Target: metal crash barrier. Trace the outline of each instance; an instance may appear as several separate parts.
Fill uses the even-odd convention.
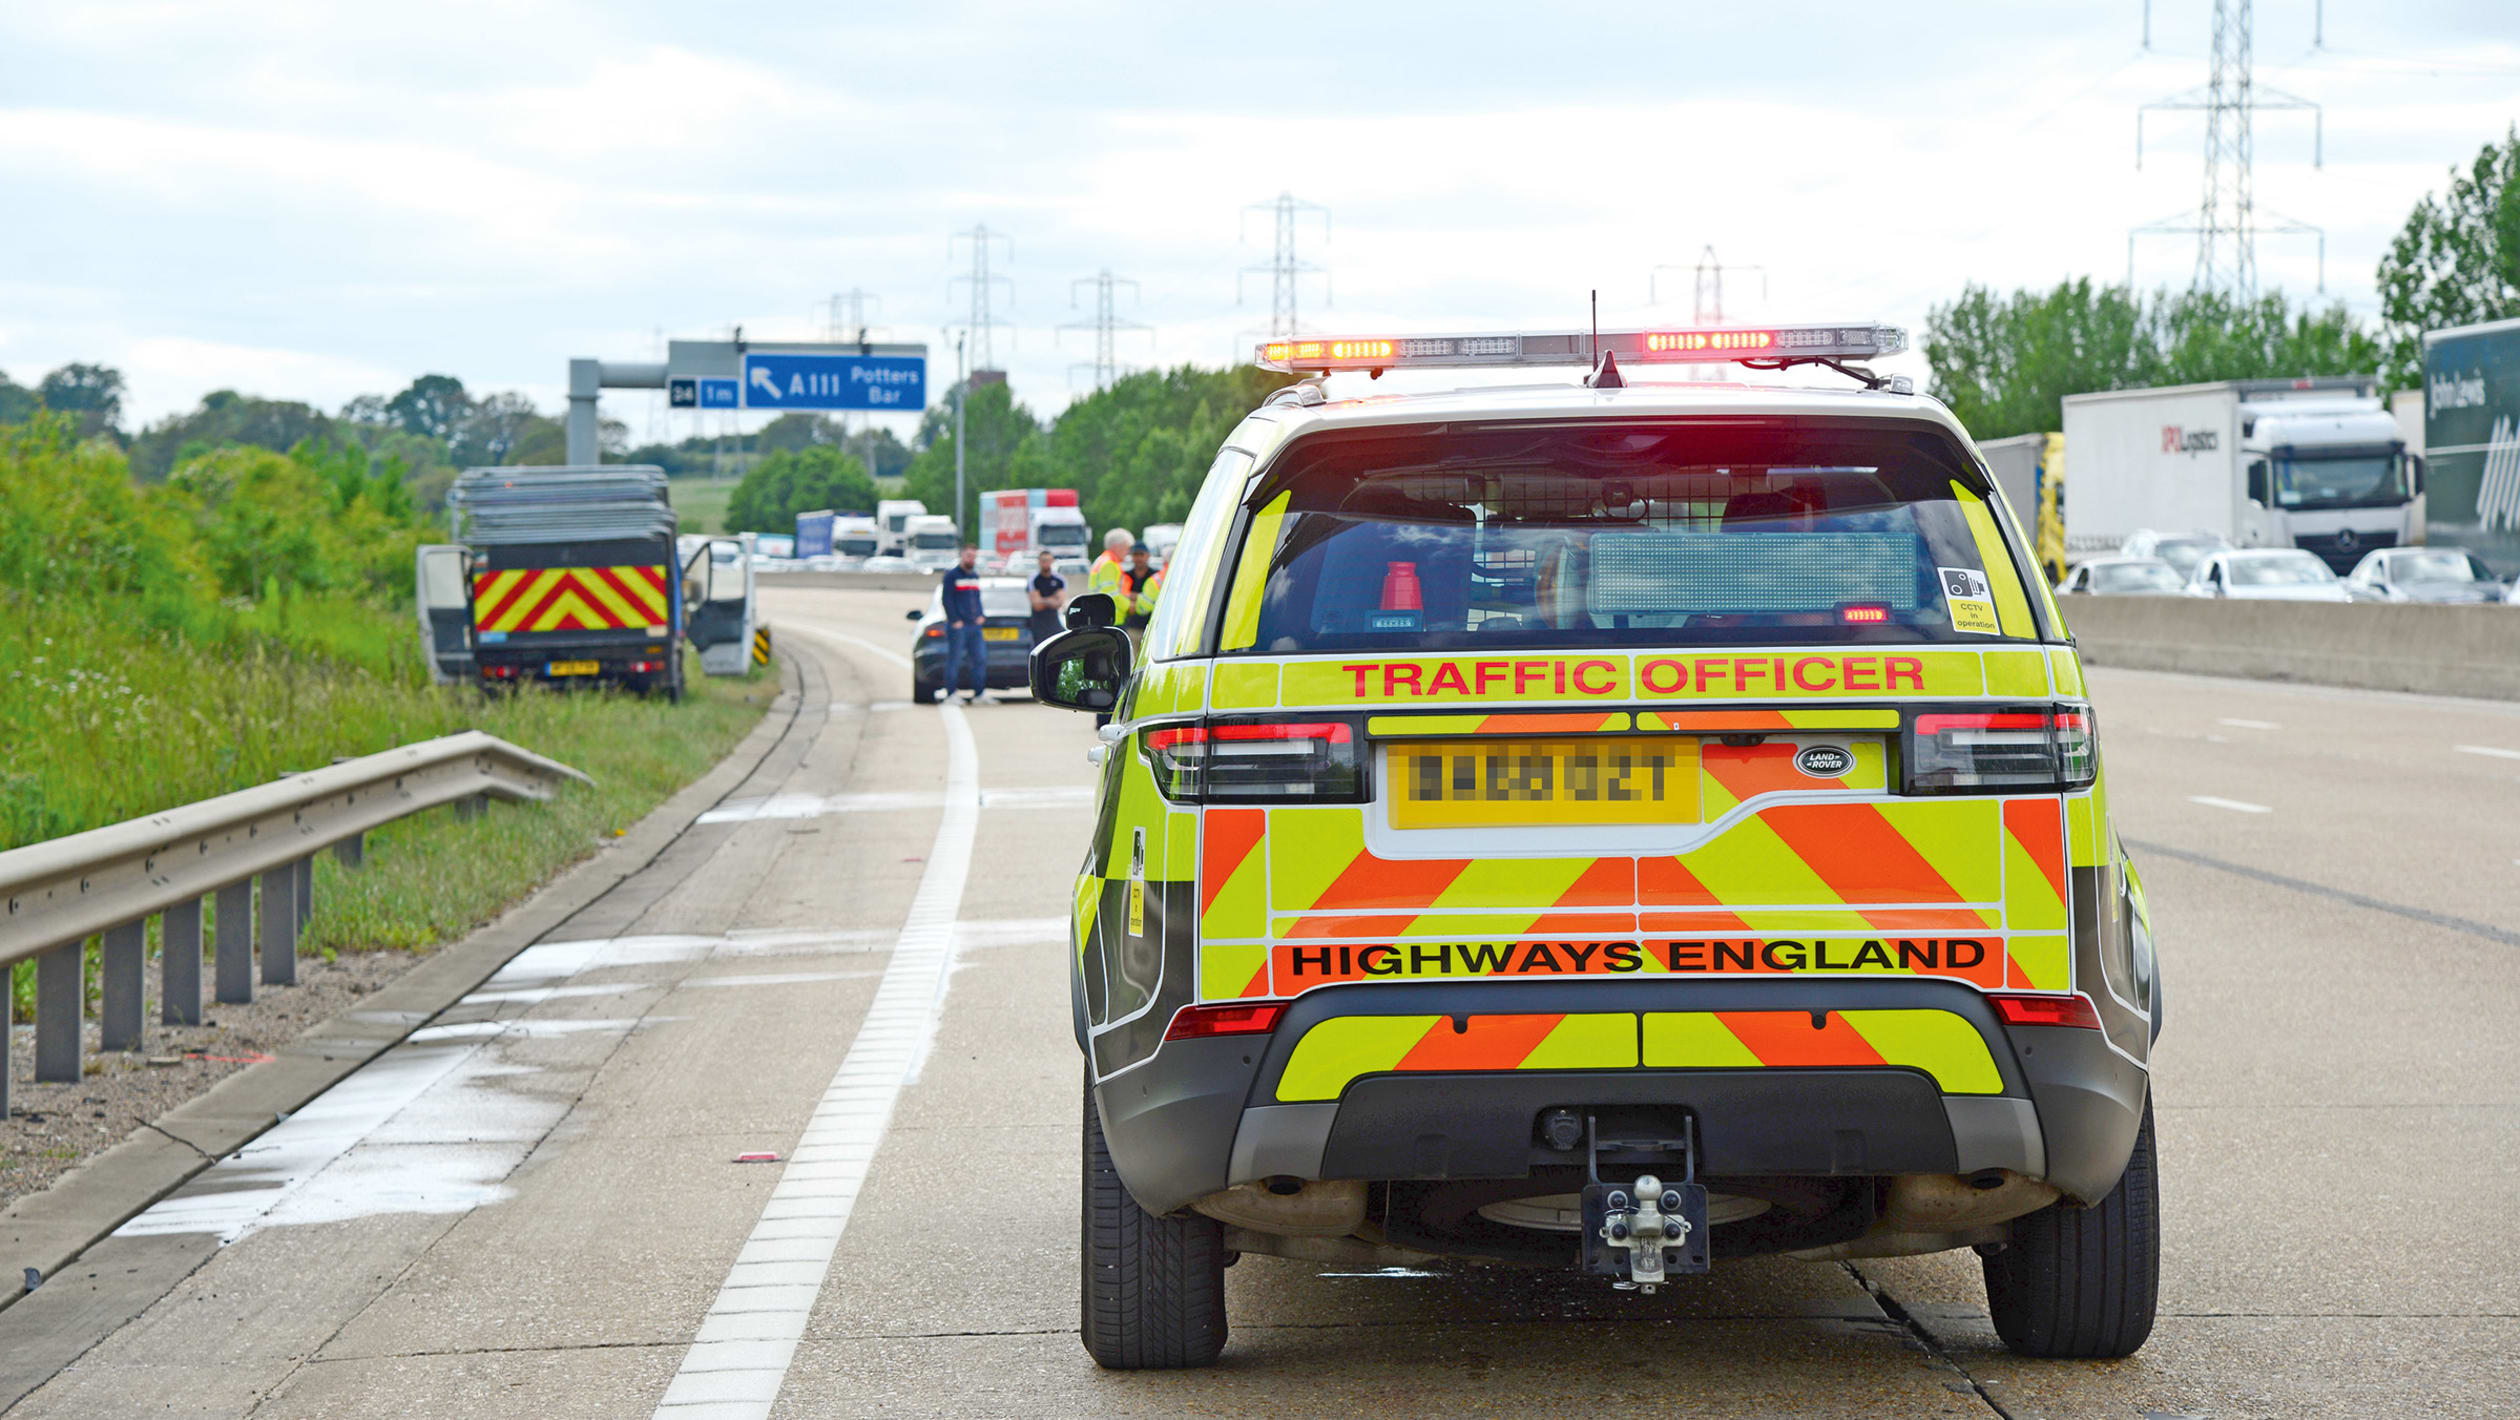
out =
[[[223,1004],[252,1001],[257,945],[264,985],[293,984],[299,935],[312,914],[313,855],[329,846],[346,866],[361,863],[367,831],[424,809],[452,803],[463,816],[480,812],[489,798],[547,801],[562,781],[594,782],[578,771],[476,730],[397,748],[109,826],[0,853],[0,983],[20,960],[36,960],[36,1080],[71,1082],[81,1078],[87,939],[101,935],[100,1044],[107,1050],[137,1051],[143,1044],[143,990],[148,918],[161,915],[161,1016],[166,1025],[200,1024],[202,1015],[203,907],[209,901],[215,930],[215,998]],[[0,1025],[0,1119],[7,1111],[9,1031]]]

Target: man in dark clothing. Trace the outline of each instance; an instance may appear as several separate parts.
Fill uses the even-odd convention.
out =
[[[1123,574],[1128,595],[1122,599],[1118,608],[1122,614],[1124,627],[1133,633],[1141,633],[1150,620],[1160,592],[1162,577],[1151,565],[1151,548],[1140,541],[1130,548],[1130,560]]]
[[[984,636],[984,613],[976,570],[977,546],[964,544],[958,566],[946,570],[941,579],[942,603],[948,626],[948,653],[943,695],[951,698],[966,662],[971,666],[972,684],[965,703],[977,704],[987,690],[987,653]]]
[[[1066,600],[1064,579],[1056,575],[1054,553],[1045,549],[1038,554],[1038,569],[1028,588],[1031,611],[1030,627],[1033,644],[1038,645],[1062,630],[1061,616]]]

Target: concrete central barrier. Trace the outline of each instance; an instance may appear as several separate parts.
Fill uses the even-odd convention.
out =
[[[2085,659],[2091,664],[2435,694],[2520,700],[2520,606],[2234,601],[2168,596],[2102,597],[2082,595],[2057,599]]]
[[[938,583],[938,574],[915,572],[765,572],[760,575],[757,585],[766,590],[804,588],[888,592],[932,592]]]

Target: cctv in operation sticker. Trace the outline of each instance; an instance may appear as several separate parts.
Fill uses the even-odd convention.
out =
[[[1992,599],[1990,582],[1984,572],[1971,568],[1938,567],[1937,571],[1951,623],[1955,631],[1974,634],[1995,635],[1999,633],[1999,623]]]

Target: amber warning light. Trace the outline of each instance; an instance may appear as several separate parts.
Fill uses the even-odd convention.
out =
[[[1899,353],[1907,348],[1906,333],[1898,327],[1870,324],[1658,331],[1624,330],[1334,338],[1266,341],[1255,347],[1256,364],[1285,372],[1372,371],[1426,367],[1590,365],[1607,351],[1622,364],[1738,361],[1772,368],[1779,364],[1870,359]]]

